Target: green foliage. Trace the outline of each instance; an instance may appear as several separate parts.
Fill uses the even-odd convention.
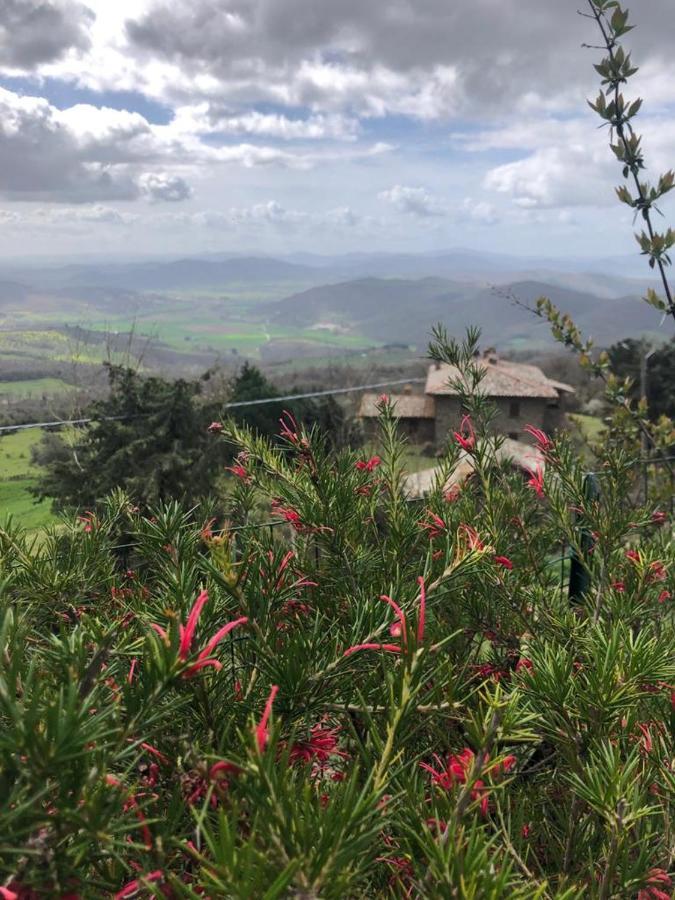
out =
[[[177,503],[162,504],[144,517],[131,498],[117,491],[91,516],[48,533],[38,549],[21,529],[0,530],[0,881],[19,895],[105,897],[119,890],[170,891],[174,897],[346,897],[397,896],[564,898],[628,896],[668,871],[675,792],[671,761],[675,755],[672,705],[674,608],[668,592],[674,555],[670,528],[652,509],[628,500],[640,472],[622,446],[606,445],[599,497],[586,496],[583,470],[568,442],[541,439],[547,461],[541,492],[496,461],[497,438],[489,435],[490,408],[471,354],[476,334],[462,344],[447,343],[440,331],[431,355],[466,367],[464,403],[472,410],[474,475],[458,493],[446,493],[443,474],[423,506],[405,498],[404,445],[397,435],[392,406],[382,397],[379,456],[366,460],[289,420],[273,441],[230,419],[217,443],[239,447],[239,469],[223,532],[199,527]],[[560,560],[562,543],[583,556],[588,588],[572,609]],[[458,459],[454,441],[440,467],[446,473]],[[584,552],[585,533],[593,534],[593,552]]]
[[[58,433],[47,433],[34,453],[35,462],[42,467],[37,490],[37,496],[54,498],[55,509],[93,509],[116,487],[125,487],[146,510],[151,504],[176,498],[193,505],[210,491],[215,473],[224,461],[224,454],[214,450],[206,428],[217,410],[197,403],[200,385],[183,381],[168,382],[158,377],[142,378],[135,370],[109,365],[110,395],[104,400],[96,401],[87,411],[94,425],[64,437]]]

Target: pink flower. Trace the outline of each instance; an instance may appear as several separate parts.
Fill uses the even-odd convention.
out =
[[[438,756],[434,754],[434,759],[438,767],[437,769],[425,763],[420,763],[420,767],[431,774],[433,784],[448,792],[452,791],[456,784],[465,784],[473,769],[475,756],[471,749],[466,748],[456,755],[449,755],[444,763]],[[480,800],[480,808],[483,815],[487,814],[489,800],[483,780],[477,779],[474,783],[470,795],[472,800]]]
[[[549,437],[541,430],[531,425],[526,425],[523,430],[531,435],[535,440],[540,449],[545,453],[553,447],[553,443]]]
[[[306,450],[309,446],[308,439],[300,434],[301,429],[293,415],[289,411],[284,411],[279,421],[280,425],[280,436],[288,441],[295,446]]]
[[[659,595],[658,600],[659,603],[663,603],[666,601],[671,599],[671,592],[667,590],[662,590]]]
[[[163,880],[164,874],[162,870],[156,870],[146,875],[128,882],[120,891],[115,894],[115,900],[123,900],[126,898],[134,896],[139,889],[143,886],[143,882],[154,882]]]
[[[302,763],[308,763],[315,759],[321,764],[327,762],[331,756],[347,757],[347,753],[338,749],[338,741],[339,727],[333,728],[327,728],[322,722],[311,727],[309,739],[298,741],[292,745],[289,754],[289,760],[291,764]]]
[[[453,432],[456,442],[466,451],[470,451],[474,449],[476,439],[470,416],[465,415],[461,422],[459,432]]]
[[[671,900],[671,896],[672,880],[665,870],[658,868],[652,868],[648,874],[646,881],[646,887],[638,892],[638,900]],[[665,891],[658,886],[666,887]]]
[[[383,644],[371,642],[355,645],[349,648],[342,655],[346,657],[363,650],[373,650],[398,654],[408,649],[408,633],[405,615],[399,605],[388,595],[381,595],[380,599],[391,607],[395,614],[397,621],[390,626],[390,635],[401,638],[401,645],[387,643]],[[426,610],[426,593],[424,579],[420,576],[418,582],[420,588],[419,599],[419,609],[416,640],[417,645],[421,644],[424,637]]]
[[[472,551],[480,551],[484,549],[484,545],[479,537],[477,531],[472,526],[462,523],[459,527],[460,532],[462,532],[466,538],[468,549]]]
[[[637,723],[637,725],[642,734],[641,748],[646,755],[651,752],[653,748],[653,744],[649,725],[644,723]]]
[[[649,565],[648,581],[651,583],[664,581],[666,578],[666,569],[663,563],[659,560],[655,560]]]
[[[265,750],[269,735],[268,725],[271,714],[274,701],[279,689],[278,685],[272,685],[262,716],[255,730],[255,735],[258,749],[261,754]]]
[[[507,557],[503,556],[495,556],[494,563],[505,568],[509,571],[513,569],[513,564],[511,560]]]
[[[535,471],[530,470],[530,477],[526,485],[534,490],[538,497],[544,498],[544,478],[543,471],[539,465]]]
[[[379,396],[377,403],[377,407],[386,407],[389,403],[389,395],[384,393]]]
[[[520,672],[524,670],[531,672],[533,671],[533,663],[529,658],[525,658],[521,657],[518,661],[515,668],[515,672]]]
[[[224,428],[223,424],[214,420],[208,427],[207,430],[210,433],[214,434],[218,434],[222,432]]]
[[[212,667],[219,671],[223,666],[218,660],[212,657],[213,652],[218,644],[237,626],[244,624],[248,621],[247,617],[241,617],[226,624],[215,633],[199,653],[195,662],[183,671],[183,677],[188,678],[203,668]],[[181,662],[187,662],[191,652],[197,625],[204,607],[208,601],[208,594],[205,589],[199,595],[190,612],[185,626],[179,625],[179,642],[178,657]],[[159,625],[153,623],[151,626],[164,640],[168,640],[166,633]]]
[[[447,527],[443,519],[428,509],[427,514],[428,521],[424,522],[420,522],[420,527],[427,531],[429,539],[432,540],[447,531]]]
[[[19,895],[15,892],[7,888],[0,887],[0,897],[3,900],[19,900]]]
[[[461,491],[460,487],[457,484],[445,491],[443,495],[445,502],[452,503],[456,502],[460,495]]]
[[[378,456],[374,456],[366,461],[360,460],[355,463],[355,469],[362,471],[371,472],[377,467],[381,464],[381,458]]]

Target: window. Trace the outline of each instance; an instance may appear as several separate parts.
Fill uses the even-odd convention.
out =
[[[517,400],[511,400],[509,406],[509,414],[510,418],[518,418],[520,415],[520,402]]]

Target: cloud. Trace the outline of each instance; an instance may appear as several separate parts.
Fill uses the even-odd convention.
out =
[[[141,192],[147,196],[152,202],[179,202],[189,199],[192,195],[192,190],[190,186],[182,177],[165,173],[145,173],[139,177],[138,182]]]
[[[486,225],[494,225],[499,221],[499,217],[495,208],[490,202],[483,200],[477,201],[470,197],[466,197],[463,201],[458,211],[458,220],[461,221],[468,219],[473,222]]]
[[[421,187],[413,187],[397,185],[380,193],[378,198],[391,204],[401,212],[419,217],[425,218],[445,215],[446,209],[427,190]]]
[[[580,89],[591,82],[594,56],[580,45],[594,38],[593,23],[576,15],[573,7],[549,0],[426,0],[422,4],[401,0],[365,4],[358,0],[230,0],[157,0],[143,5],[126,23],[126,37],[134,49],[155,62],[174,66],[188,79],[207,74],[217,83],[220,95],[247,102],[275,98],[280,102],[308,104],[313,110],[351,108],[369,116],[398,112],[415,117],[443,117],[455,112],[460,105],[466,114],[501,113],[506,100],[510,107],[546,108],[550,103],[578,103]],[[672,0],[652,0],[649,11],[629,41],[646,58],[670,59],[670,35],[663,23],[672,21]]]
[[[337,114],[325,115],[312,115],[305,117],[289,117],[276,113],[262,113],[254,109],[238,115],[234,109],[213,103],[205,102],[192,106],[177,108],[172,127],[176,131],[191,134],[228,135],[244,135],[252,137],[270,137],[286,141],[311,140],[355,140],[359,131],[358,120]]]
[[[572,119],[527,119],[501,128],[489,129],[472,134],[457,134],[453,136],[454,143],[469,152],[488,152],[496,150],[520,151],[525,154],[519,159],[491,168],[484,178],[484,188],[512,197],[516,205],[524,209],[564,208],[585,206],[604,207],[617,203],[613,187],[621,182],[621,170],[608,147],[608,130],[597,130],[593,116],[585,115]],[[643,117],[639,128],[645,135],[644,145],[652,170],[657,171],[668,169],[675,155],[675,124],[670,115]]]
[[[43,98],[25,96],[0,88],[0,195],[17,200],[68,202],[109,202],[115,200],[133,200],[145,197],[154,202],[186,200],[192,195],[191,186],[181,170],[191,172],[201,166],[237,165],[247,168],[271,166],[305,170],[336,160],[367,160],[388,152],[393,148],[384,142],[352,147],[347,151],[309,150],[303,147],[293,151],[279,147],[249,143],[217,145],[206,143],[172,123],[166,126],[152,125],[139,113],[81,104],[60,110]]]
[[[0,65],[16,69],[31,69],[40,64],[52,62],[63,56],[68,50],[75,49],[82,51],[87,50],[90,44],[89,28],[94,19],[93,11],[82,3],[68,0],[3,0],[0,9]]]

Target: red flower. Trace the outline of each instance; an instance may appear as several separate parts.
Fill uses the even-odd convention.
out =
[[[651,519],[652,523],[659,525],[664,523],[667,521],[668,517],[666,513],[662,511],[657,510],[652,514]]]
[[[222,432],[224,428],[223,424],[214,420],[208,427],[207,431],[210,433],[218,434]]]
[[[625,583],[620,580],[618,581],[612,582],[611,587],[617,592],[622,594],[625,590]]]
[[[355,645],[349,648],[342,655],[346,657],[362,650],[375,650],[399,654],[408,649],[407,626],[405,615],[399,605],[388,595],[383,595],[379,598],[392,608],[396,616],[397,621],[390,626],[390,634],[394,637],[401,637],[401,645],[393,644],[382,644],[371,642]],[[419,609],[416,642],[419,646],[424,638],[426,607],[426,593],[424,579],[420,576],[418,582],[420,589],[419,597],[420,605]]]
[[[219,671],[223,666],[218,660],[212,657],[213,652],[218,644],[237,626],[244,624],[248,621],[247,617],[241,617],[228,623],[219,629],[209,640],[206,645],[199,653],[195,662],[183,671],[182,676],[188,678],[205,667],[212,667]],[[208,594],[206,590],[200,593],[190,612],[185,626],[179,625],[180,640],[179,644],[178,657],[181,662],[187,662],[191,651],[197,625],[203,609],[208,600]],[[156,624],[150,626],[166,641],[167,635],[163,628]]]
[[[659,595],[658,600],[659,603],[662,603],[666,601],[671,599],[671,592],[667,590],[663,590]]]
[[[540,449],[545,453],[553,447],[553,443],[549,437],[541,430],[531,425],[526,425],[523,430],[531,435],[535,440]]]
[[[649,567],[648,580],[650,583],[664,581],[666,578],[666,569],[662,561],[656,560],[651,563]]]
[[[671,896],[672,880],[665,870],[658,868],[652,868],[648,874],[646,881],[646,887],[638,892],[638,900],[671,900]],[[659,885],[666,887],[665,891],[660,889]]]
[[[135,895],[138,890],[143,886],[143,882],[154,882],[163,880],[164,874],[162,870],[155,870],[155,871],[127,883],[120,891],[115,894],[115,900],[122,900]]]
[[[532,672],[533,670],[533,663],[529,658],[525,658],[521,657],[516,664],[515,671],[519,672],[524,670]]]
[[[231,466],[226,466],[224,470],[231,472],[234,476],[242,481],[246,482],[250,482],[250,477],[243,465],[237,463]]]
[[[511,560],[507,557],[503,556],[495,556],[494,560],[496,564],[501,566],[505,568],[509,571],[513,569],[513,564]]]
[[[429,539],[432,540],[447,531],[446,523],[437,515],[428,509],[427,513],[428,521],[424,522],[425,521],[420,522],[420,527],[427,531]]]
[[[474,430],[471,421],[470,416],[465,415],[461,422],[459,432],[453,432],[456,442],[466,451],[470,451],[474,449],[476,439]]]
[[[459,526],[459,530],[465,535],[467,541],[468,549],[472,551],[480,551],[484,549],[484,545],[478,535],[477,531],[470,525],[463,523]]]
[[[521,833],[523,839],[527,839],[529,838],[531,829],[529,823],[528,825],[527,823],[522,826]]]
[[[543,471],[539,465],[535,471],[530,470],[530,477],[527,482],[527,486],[531,487],[540,498],[544,498],[544,480]]]
[[[641,749],[646,754],[650,753],[653,748],[653,743],[650,730],[649,725],[644,723],[637,723],[637,725],[642,734]]]
[[[459,485],[455,485],[444,492],[443,496],[445,501],[449,503],[455,503],[460,496],[461,490]]]
[[[271,714],[274,701],[279,689],[278,685],[272,685],[262,716],[256,728],[255,733],[258,750],[262,753],[266,746],[269,734],[268,725]]]
[[[309,446],[308,439],[300,434],[301,429],[293,415],[289,411],[284,411],[279,421],[281,427],[280,432],[280,436],[285,439],[295,446],[306,450]]]
[[[626,551],[625,555],[627,559],[635,563],[640,563],[641,559],[639,552],[633,549]]]
[[[357,470],[371,472],[377,467],[381,464],[381,458],[378,456],[374,456],[366,461],[360,460],[355,463],[355,467]]]
[[[338,741],[339,727],[333,728],[327,728],[321,722],[310,728],[310,735],[308,739],[295,742],[289,751],[289,760],[291,764],[302,763],[308,763],[315,759],[321,764],[327,762],[331,756],[347,757],[347,753],[338,749]]]
[[[435,769],[426,763],[420,763],[421,767],[432,775],[432,783],[449,792],[458,784],[464,784],[473,769],[475,756],[471,749],[466,748],[457,755],[449,755],[445,763],[435,754],[434,759],[439,768]],[[478,779],[474,783],[471,793],[471,800],[480,800],[480,807],[483,815],[487,814],[489,798],[485,788],[484,780]]]

